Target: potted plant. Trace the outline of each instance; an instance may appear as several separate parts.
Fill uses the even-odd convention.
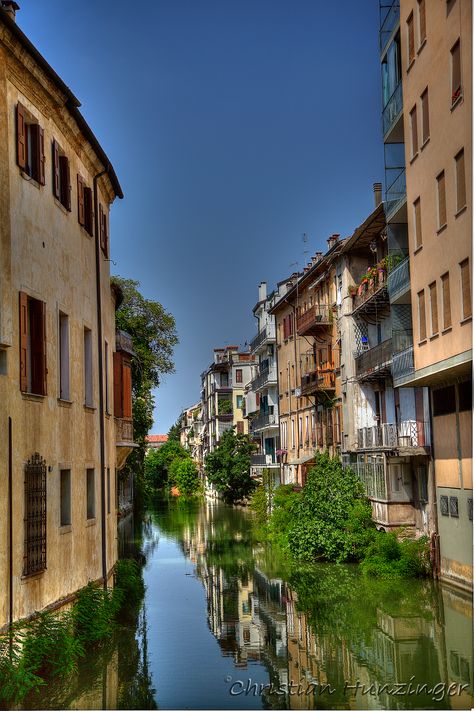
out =
[[[356,295],[357,291],[357,286],[355,285],[349,285],[348,288],[348,294],[350,297],[354,297]]]

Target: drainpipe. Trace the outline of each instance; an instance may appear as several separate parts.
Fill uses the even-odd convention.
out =
[[[9,627],[11,633],[13,622],[13,512],[12,497],[13,499],[12,486],[12,419],[10,416],[8,419],[8,517],[9,521],[8,525],[9,531],[8,535],[9,541]],[[12,642],[12,638],[10,635],[10,646]]]
[[[102,570],[103,585],[104,589],[107,587],[107,550],[106,509],[105,474],[105,455],[104,390],[103,353],[102,354],[103,341],[102,318],[101,283],[100,260],[99,227],[98,214],[98,196],[97,185],[98,179],[108,172],[109,166],[107,165],[105,169],[94,176],[93,181],[94,216],[95,246],[96,282],[97,321],[98,343],[98,364],[99,386],[99,425],[100,447],[100,468],[101,474],[100,478],[101,494],[101,536]]]
[[[429,468],[431,475],[428,479],[429,493],[428,498],[431,492],[433,496],[432,510],[433,514],[434,530],[430,537],[430,544],[434,538],[435,543],[434,558],[432,562],[433,566],[433,573],[436,578],[440,578],[440,542],[438,522],[437,492],[436,485],[435,460],[434,435],[432,408],[432,395],[431,388],[428,388],[428,394],[429,418],[430,432],[431,460]]]

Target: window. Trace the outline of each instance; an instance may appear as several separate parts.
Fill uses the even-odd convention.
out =
[[[458,518],[459,516],[458,501],[458,497],[453,496],[449,496],[449,506],[451,518],[452,517]]]
[[[449,272],[441,276],[442,288],[442,295],[443,317],[443,329],[450,328],[452,324],[451,317],[450,294],[449,276]]]
[[[465,173],[464,152],[463,148],[455,157],[456,179],[456,212],[459,212],[462,208],[466,206],[466,194]]]
[[[435,281],[429,285],[430,295],[431,324],[431,335],[434,335],[438,333],[438,316],[437,293],[437,285]]]
[[[408,65],[409,67],[414,60],[415,56],[414,24],[413,12],[411,13],[407,21],[407,32]]]
[[[107,215],[103,208],[101,204],[99,204],[99,223],[100,245],[104,256],[108,258],[109,246],[108,224],[108,220]]]
[[[421,99],[422,125],[422,145],[424,145],[429,138],[430,134],[429,121],[429,104],[428,89],[427,87],[423,93],[422,92]]]
[[[460,48],[460,40],[458,39],[451,50],[451,89],[452,93],[451,100],[452,104],[456,103],[462,93],[461,71]]]
[[[95,518],[95,470],[92,468],[88,468],[86,471],[86,494],[87,516],[87,520]]]
[[[283,318],[283,320],[284,340],[285,340],[291,337],[293,333],[293,314],[289,314]]]
[[[131,364],[130,357],[125,353],[120,351],[114,353],[113,357],[114,365],[114,413],[115,417],[130,419],[132,418],[132,387]]]
[[[110,483],[111,485],[110,478],[110,468],[107,468],[106,473],[106,496],[107,514],[110,514]]]
[[[466,259],[460,263],[461,277],[462,312],[462,318],[465,319],[471,316],[472,311],[471,308],[471,291],[470,278],[469,259]]]
[[[54,197],[69,211],[71,211],[71,193],[70,172],[69,161],[60,147],[57,141],[53,139],[52,148],[52,162],[53,176],[52,184]]]
[[[441,497],[440,495],[440,510],[442,515],[445,516],[449,516],[448,500],[448,496],[446,496],[442,495]]]
[[[40,572],[46,569],[46,538],[47,512],[46,463],[39,454],[35,453],[25,466],[25,474],[24,485],[25,489],[24,538],[25,545],[23,574],[27,575]]]
[[[237,395],[236,398],[236,406],[238,409],[242,409],[243,401],[243,396],[239,395]]]
[[[92,189],[86,186],[83,178],[77,173],[78,210],[78,221],[91,236],[93,235],[93,208]]]
[[[299,446],[301,446],[303,441],[303,419],[301,415],[299,418],[298,434],[298,438]]]
[[[446,223],[446,204],[445,181],[445,174],[443,170],[436,178],[437,182],[437,196],[438,218],[438,229],[441,229]]]
[[[419,340],[422,341],[426,339],[426,325],[425,302],[425,298],[424,289],[418,293],[418,306],[419,328]]]
[[[89,407],[93,407],[93,379],[92,356],[92,333],[90,329],[84,327],[84,404]]]
[[[421,47],[426,38],[426,23],[425,4],[425,0],[418,0],[418,4],[419,38],[419,46]]]
[[[36,120],[21,103],[17,103],[16,111],[17,163],[24,173],[42,185],[46,184],[45,183],[44,129],[38,125]]]
[[[412,158],[417,154],[418,150],[418,140],[417,117],[417,109],[415,104],[410,113],[410,118],[411,140],[411,156]]]
[[[287,449],[287,422],[285,421],[283,422],[282,423],[281,431],[282,445],[282,449]]]
[[[293,450],[295,447],[295,422],[293,417],[291,420],[291,446]]]
[[[60,312],[59,315],[59,370],[60,390],[59,397],[63,400],[70,400],[70,380],[69,357],[69,320],[67,315]]]
[[[458,384],[458,408],[459,412],[468,411],[472,410],[472,381],[465,381]]]
[[[422,246],[422,236],[421,213],[421,205],[420,198],[417,198],[413,204],[414,216],[415,245],[415,250]]]
[[[104,346],[104,371],[105,401],[105,411],[108,415],[110,413],[109,390],[109,346],[107,341],[105,341]]]
[[[237,434],[244,434],[244,425],[243,421],[238,421],[237,424]]]
[[[236,369],[236,383],[242,383],[243,381],[243,373],[242,369]]]
[[[456,412],[455,386],[453,385],[437,389],[432,391],[433,407],[433,416],[438,416],[452,414]]]
[[[71,473],[70,469],[60,470],[60,526],[71,525]]]
[[[46,395],[46,314],[45,303],[20,292],[20,391],[40,395]]]

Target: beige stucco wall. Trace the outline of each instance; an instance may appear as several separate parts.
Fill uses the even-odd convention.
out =
[[[103,169],[92,150],[63,106],[63,98],[26,57],[22,63],[1,42],[4,38],[0,32],[0,201],[0,270],[1,274],[0,339],[7,348],[7,373],[0,376],[0,441],[4,443],[0,455],[0,479],[3,495],[0,499],[0,575],[7,590],[8,538],[7,494],[8,486],[7,429],[8,417],[12,418],[13,444],[13,545],[14,618],[23,617],[77,590],[88,582],[101,577],[101,554],[98,359],[95,265],[95,242],[78,223],[76,175],[80,173],[91,188],[93,175]],[[36,450],[47,462],[47,569],[39,575],[22,578],[24,547],[24,465]],[[47,396],[22,395],[19,384],[19,294],[20,290],[46,303],[47,379]],[[108,371],[109,413],[105,419],[105,465],[110,468],[110,512],[107,516],[107,569],[111,569],[116,559],[115,454],[115,425],[113,415],[113,377],[112,354],[115,349],[114,305],[109,284],[109,263],[101,253],[103,337],[108,343]],[[15,108],[19,100],[44,128],[46,166],[45,170],[46,184],[41,186],[23,176],[16,163]],[[69,157],[72,189],[71,212],[67,212],[55,199],[52,192],[51,145],[54,137]],[[60,310],[69,316],[70,402],[59,402],[59,361],[58,322]],[[83,326],[93,330],[93,408],[84,408]],[[72,525],[61,529],[59,524],[60,472],[62,468],[71,470]],[[96,519],[86,520],[86,468],[95,468]],[[114,197],[109,179],[99,181],[99,199],[106,211]],[[8,598],[7,594],[0,596],[0,627],[7,621]]]
[[[469,256],[472,279],[472,255],[471,234],[472,212],[471,196],[472,188],[472,125],[472,66],[471,62],[472,42],[472,3],[468,0],[461,0],[448,4],[444,2],[426,2],[426,43],[419,49],[418,30],[418,3],[414,0],[401,0],[400,8],[405,149],[406,161],[407,199],[413,317],[415,366],[418,370],[469,350],[472,346],[470,322],[463,322],[461,298],[460,262]],[[429,140],[411,160],[410,110],[417,105],[419,145],[422,140],[421,111],[420,97],[427,86],[429,101]],[[451,49],[460,36],[463,98],[455,107],[451,108]],[[464,147],[466,180],[467,208],[456,216],[455,155]],[[443,169],[445,173],[447,227],[437,233],[437,187],[436,178]],[[449,270],[450,286],[452,327],[443,332],[442,316],[441,275]],[[437,281],[439,325],[439,335],[431,336],[429,285]],[[407,19],[412,10],[415,18],[415,59],[407,72]],[[417,294],[425,288],[427,339],[419,344],[419,326]],[[415,249],[413,214],[413,202],[420,196],[423,247]]]

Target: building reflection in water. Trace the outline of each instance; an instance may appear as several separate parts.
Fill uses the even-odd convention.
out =
[[[253,545],[243,516],[221,518],[223,506],[212,503],[201,509],[195,520],[187,526],[182,543],[183,551],[195,565],[196,574],[205,587],[209,628],[219,643],[223,655],[231,656],[245,686],[252,677],[252,663],[265,664],[272,687],[263,692],[265,708],[453,708],[470,709],[472,700],[472,613],[470,600],[456,591],[429,581],[376,582],[364,580],[355,566],[315,565],[303,574],[275,575],[275,563],[267,570],[268,557]],[[454,695],[448,696],[449,684],[456,684]],[[461,683],[467,686],[459,693]]]

